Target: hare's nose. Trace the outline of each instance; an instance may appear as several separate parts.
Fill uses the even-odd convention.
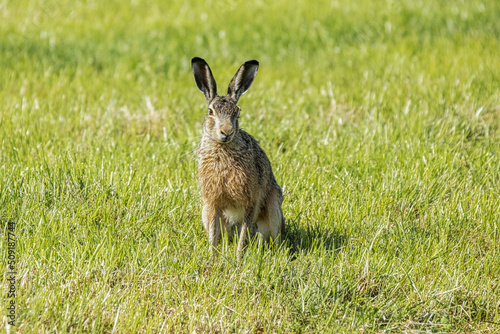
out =
[[[221,130],[220,133],[222,138],[224,139],[229,137],[235,132],[232,130]]]

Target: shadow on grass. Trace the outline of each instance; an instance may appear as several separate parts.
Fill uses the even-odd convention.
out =
[[[339,252],[347,242],[347,236],[332,229],[325,224],[315,223],[302,219],[299,214],[295,219],[287,219],[286,224],[286,236],[285,240],[290,248],[290,253],[295,257],[297,253],[303,252],[308,253],[320,250]]]

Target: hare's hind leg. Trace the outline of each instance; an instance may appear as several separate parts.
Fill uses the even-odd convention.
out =
[[[271,228],[271,237],[279,247],[284,240],[285,236],[285,220],[282,211],[282,201],[281,196],[276,196],[272,204],[274,204],[270,208],[270,220],[269,224]]]
[[[208,239],[211,253],[213,252],[217,245],[219,238],[221,234],[221,212],[213,207],[209,205],[204,205],[202,212],[202,219],[205,230],[205,233]]]
[[[282,198],[281,194],[278,189],[272,192],[269,196],[266,202],[266,206],[262,210],[259,216],[257,223],[257,233],[261,234],[266,242],[270,241],[271,237],[274,241],[279,246],[284,239],[285,228],[284,223],[284,219],[281,206],[282,202]]]

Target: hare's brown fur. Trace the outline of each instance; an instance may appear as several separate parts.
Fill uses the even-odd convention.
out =
[[[238,250],[239,254],[244,247],[247,234],[254,235],[258,232],[266,242],[272,238],[279,243],[284,235],[284,220],[281,207],[283,199],[282,192],[274,177],[269,160],[257,141],[249,134],[239,128],[238,119],[240,110],[236,103],[238,99],[250,86],[256,73],[258,64],[255,60],[242,65],[231,82],[227,96],[219,97],[216,93],[216,85],[208,65],[201,58],[193,58],[193,71],[198,88],[205,94],[209,110],[203,126],[203,134],[198,149],[198,170],[199,184],[203,205],[202,221],[212,250],[216,245],[223,229],[230,237],[238,231],[240,235]]]

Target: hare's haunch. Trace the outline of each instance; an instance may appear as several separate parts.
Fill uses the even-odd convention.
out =
[[[239,98],[249,89],[257,73],[259,63],[255,60],[246,61],[238,70],[229,85],[227,96],[218,97],[216,84],[210,68],[202,58],[192,58],[193,74],[197,87],[205,96],[208,107],[208,111],[203,126],[203,134],[198,149],[198,167],[199,185],[203,204],[202,219],[206,234],[209,240],[211,250],[216,247],[223,228],[230,237],[235,233],[239,233],[238,255],[240,255],[245,246],[247,234],[251,236],[258,234],[266,241],[273,239],[279,244],[283,240],[285,228],[281,205],[283,200],[282,191],[273,174],[269,160],[263,150],[252,136],[239,128],[238,122],[240,109],[237,105]]]

